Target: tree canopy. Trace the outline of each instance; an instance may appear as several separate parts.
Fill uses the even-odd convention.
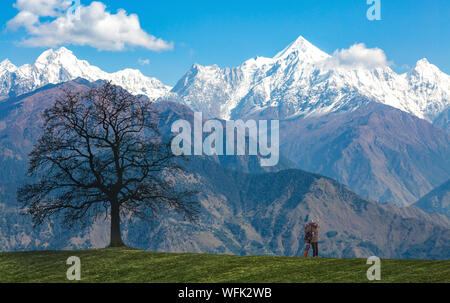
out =
[[[43,134],[30,154],[29,176],[36,182],[25,185],[18,190],[18,199],[33,218],[35,224],[39,225],[54,216],[63,217],[63,222],[70,227],[79,222],[84,226],[102,216],[111,216],[111,246],[123,246],[120,230],[120,215],[127,214],[146,220],[151,220],[164,210],[174,210],[182,214],[187,219],[195,222],[200,206],[194,199],[195,191],[185,190],[174,181],[174,176],[184,171],[179,158],[172,154],[170,144],[161,134],[158,128],[158,113],[152,110],[152,102],[143,97],[139,98],[110,83],[84,91],[76,91],[64,90],[63,96],[56,101],[53,106],[44,112]]]

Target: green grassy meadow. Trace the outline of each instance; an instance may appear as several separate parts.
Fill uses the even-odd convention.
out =
[[[111,248],[98,250],[22,252],[0,253],[0,282],[71,282],[66,279],[66,271],[70,266],[66,264],[67,257],[76,256],[81,259],[81,282],[149,282],[154,283],[179,282],[184,283],[247,282],[264,283],[268,282],[281,283],[336,282],[369,282],[366,277],[366,272],[369,267],[364,259],[335,259],[327,258],[311,259],[284,257],[260,256],[248,256],[244,257],[225,255],[156,253],[124,248]],[[450,261],[390,260],[381,260],[381,282],[450,282]]]

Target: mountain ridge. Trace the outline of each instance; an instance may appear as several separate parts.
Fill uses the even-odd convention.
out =
[[[425,195],[413,205],[416,206],[427,212],[432,213],[438,213],[446,215],[450,217],[450,179],[441,185],[435,188]]]
[[[369,102],[350,112],[329,113],[320,117],[302,118],[280,121],[280,151],[301,168],[313,172],[323,174],[349,186],[356,193],[382,203],[391,203],[402,206],[412,204],[429,191],[449,178],[450,162],[450,134],[424,120],[389,106],[374,102]]]
[[[335,58],[318,49],[301,36],[272,58],[258,57],[250,59],[235,68],[220,68],[216,66],[203,66],[196,64],[188,71],[174,87],[169,96],[190,107],[207,115],[224,119],[236,119],[262,116],[274,119],[283,119],[301,116],[318,116],[332,112],[355,109],[361,104],[352,102],[356,99],[368,99],[391,106],[432,122],[450,105],[450,76],[444,73],[426,59],[420,59],[408,73],[396,74],[389,66],[373,68],[338,66],[330,67],[329,60]],[[271,111],[271,116],[261,115],[263,111]]]
[[[205,117],[228,119],[252,118],[256,117],[276,119],[284,119],[303,116],[320,116],[331,112],[350,111],[360,107],[360,100],[370,100],[394,107],[448,129],[448,117],[442,118],[443,113],[450,108],[450,77],[426,59],[420,59],[407,73],[397,74],[388,66],[373,68],[352,67],[330,64],[335,59],[335,54],[329,55],[300,36],[272,58],[262,57],[250,58],[238,66],[221,68],[216,65],[205,66],[195,63],[181,78],[174,87],[167,86],[157,79],[144,76],[139,70],[127,69],[109,74],[83,60],[76,58],[72,52],[63,46],[57,50],[50,49],[43,52],[32,65],[26,64],[17,68],[7,58],[0,63],[0,99],[32,91],[46,84],[55,84],[68,81],[80,77],[90,81],[109,80],[136,95],[145,95],[151,99],[172,100],[185,104],[195,111],[202,111]]]
[[[128,68],[114,73],[108,73],[95,66],[90,65],[88,61],[78,59],[71,51],[64,47],[55,50],[51,49],[45,51],[37,58],[33,64],[26,64],[19,67],[15,66],[7,58],[0,63],[0,98],[5,98],[19,95],[33,91],[48,84],[58,84],[78,78],[83,78],[89,81],[105,80],[109,81],[126,89],[131,93],[137,95],[145,95],[151,98],[155,99],[166,94],[172,88],[165,85],[157,79],[145,76],[138,70]]]

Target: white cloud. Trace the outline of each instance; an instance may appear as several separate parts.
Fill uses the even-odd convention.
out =
[[[23,11],[29,12],[39,16],[55,17],[60,15],[72,5],[73,1],[67,0],[17,0],[13,6],[22,12]]]
[[[367,48],[364,43],[361,43],[352,45],[349,49],[336,50],[330,58],[325,61],[325,66],[329,68],[349,68],[353,69],[356,68],[371,69],[387,67],[392,64],[387,59],[384,51],[378,48]]]
[[[138,63],[141,65],[148,65],[150,64],[150,60],[148,59],[138,59]]]
[[[30,28],[39,21],[39,16],[38,16],[31,12],[27,11],[21,11],[12,19],[7,23],[8,29],[16,30],[21,27]]]
[[[19,43],[26,46],[56,47],[63,44],[88,45],[101,50],[123,50],[127,47],[139,46],[150,50],[159,51],[173,49],[173,44],[149,34],[141,28],[138,16],[134,14],[128,14],[124,9],[119,9],[116,14],[112,14],[106,10],[106,5],[101,2],[94,1],[88,6],[71,7],[73,1],[63,0],[17,0],[14,5],[20,12],[7,23],[7,29],[14,30],[22,27],[26,29],[28,37]],[[41,21],[40,17],[45,17],[47,21]]]

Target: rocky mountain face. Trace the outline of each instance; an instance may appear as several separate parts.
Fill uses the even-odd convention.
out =
[[[276,166],[261,166],[261,157],[249,155],[248,152],[249,137],[247,133],[246,138],[246,155],[239,156],[219,155],[207,156],[208,159],[223,166],[228,169],[236,170],[248,173],[254,173],[273,172],[291,168],[296,168],[297,166],[284,155],[279,155],[279,160]],[[160,102],[155,102],[151,108],[159,113],[160,120],[159,123],[159,127],[162,133],[173,135],[171,128],[174,122],[180,119],[187,121],[193,126],[194,124],[194,112],[188,107],[184,105],[170,101],[164,101]],[[221,122],[223,128],[224,140],[224,150],[226,150],[227,125],[225,120],[215,119]],[[202,143],[209,135],[209,133],[202,133]],[[235,136],[233,142],[236,147],[237,144],[237,139]],[[203,119],[203,123],[205,123],[207,119]]]
[[[446,132],[430,123],[399,110],[376,102],[366,103],[352,112],[331,113],[320,117],[289,119],[280,121],[280,163],[275,167],[267,167],[262,171],[256,159],[251,157],[214,157],[218,163],[230,168],[252,173],[277,171],[290,168],[299,168],[335,179],[344,184],[363,197],[367,197],[380,203],[390,203],[399,206],[411,205],[424,195],[450,177],[450,135]],[[182,105],[169,102],[162,102],[154,104],[166,119],[161,127],[170,133],[170,125],[179,117],[192,123],[194,114]]]
[[[258,159],[242,158],[238,160],[203,157],[193,157],[186,163],[187,173],[174,176],[180,182],[200,191],[198,198],[202,208],[198,224],[186,222],[174,214],[167,214],[151,224],[133,220],[123,222],[123,235],[127,244],[138,248],[161,251],[247,254],[300,255],[303,248],[302,239],[302,227],[310,217],[320,217],[320,247],[322,256],[345,257],[365,257],[376,255],[385,258],[418,258],[441,259],[449,258],[450,222],[448,218],[439,214],[428,214],[416,207],[399,208],[391,205],[381,205],[356,195],[348,188],[329,178],[300,170],[280,168],[270,172],[258,167]],[[67,231],[55,220],[33,230],[29,217],[21,216],[15,197],[15,189],[22,183],[27,165],[27,155],[40,133],[40,113],[51,104],[61,93],[60,86],[76,90],[84,90],[99,84],[78,80],[55,86],[48,86],[22,97],[9,99],[2,103],[0,123],[10,126],[0,130],[1,161],[0,176],[0,210],[0,250],[47,249],[67,249],[107,246],[109,238],[109,222],[98,221],[85,230],[76,227]],[[190,109],[179,104],[164,102],[156,105],[162,117],[161,128],[165,130],[172,120],[182,118],[188,120],[192,113]]]
[[[226,169],[221,165],[207,159],[195,159],[188,164],[189,173],[178,177],[180,182],[188,183],[202,193],[198,197],[201,204],[201,216],[195,225],[173,214],[164,216],[150,224],[132,220],[122,224],[124,239],[127,244],[134,247],[154,251],[210,253],[226,253],[240,255],[267,255],[300,256],[303,249],[302,236],[303,225],[313,216],[320,218],[320,256],[335,257],[367,257],[374,255],[385,258],[449,259],[450,221],[442,215],[428,214],[415,207],[401,208],[388,205],[381,205],[359,197],[344,186],[328,178],[298,170],[285,170],[273,173],[249,174]],[[103,247],[108,244],[109,222],[100,221],[83,230],[75,229],[68,231],[53,222],[33,230],[26,217],[15,219],[18,215],[10,210],[9,214],[1,218],[2,250],[23,249],[73,249]]]
[[[450,217],[450,179],[448,181],[439,186],[431,191],[423,197],[417,201],[414,205],[429,213],[438,213],[446,215]]]
[[[42,53],[32,65],[28,64],[18,67],[14,65],[7,59],[0,63],[0,100],[10,97],[18,96],[35,90],[49,84],[56,84],[69,81],[78,78],[83,78],[90,81],[107,80],[126,89],[133,94],[138,95],[145,95],[151,98],[155,99],[166,94],[172,88],[165,85],[157,79],[144,76],[139,70],[127,69],[110,74],[103,71],[98,67],[90,65],[87,61],[78,59],[71,51],[63,47],[56,50],[51,49]]]
[[[0,161],[2,161],[2,171],[4,171],[5,161],[12,163],[11,170],[8,172],[9,180],[23,180],[23,176],[20,169],[14,169],[15,166],[27,160],[27,157],[37,139],[40,135],[42,122],[41,115],[45,109],[49,107],[59,98],[64,94],[63,89],[76,90],[86,90],[96,84],[79,78],[78,80],[65,83],[61,85],[48,85],[33,92],[16,97],[7,99],[0,103]]]
[[[420,254],[443,258],[448,258],[448,220],[442,216],[428,215],[416,208],[400,209],[390,205],[383,206],[359,197],[337,182],[319,175],[310,174],[300,170],[286,170],[274,173],[256,174],[243,174],[237,171],[220,173],[221,168],[214,170],[206,163],[207,169],[201,173],[204,177],[213,172],[210,192],[206,189],[201,193],[225,200],[220,203],[209,204],[210,198],[202,200],[205,209],[210,210],[208,223],[204,225],[205,231],[211,221],[224,223],[212,223],[218,229],[208,235],[225,248],[224,252],[228,252],[227,242],[235,243],[236,247],[229,251],[235,254],[259,254],[263,253],[292,256],[300,255],[303,248],[302,238],[302,228],[310,217],[319,217],[321,222],[320,241],[322,255],[340,257],[366,257],[373,254],[385,257],[397,257],[420,258]],[[186,236],[179,245],[180,249],[192,243],[192,238],[197,239],[197,243],[207,235],[198,235],[195,231],[185,233]],[[173,242],[177,243],[176,236],[158,243],[152,243],[151,249],[160,249]],[[166,223],[166,230],[174,229]],[[191,249],[200,249],[193,246]]]
[[[251,118],[261,118],[284,119],[302,116],[320,116],[332,112],[351,111],[368,102],[376,102],[388,105],[432,122],[444,111],[450,107],[450,77],[425,59],[420,60],[407,74],[397,74],[388,67],[370,68],[340,66],[333,63],[333,57],[325,53],[300,36],[296,41],[272,58],[257,57],[246,61],[238,67],[222,69],[215,65],[207,66],[194,65],[175,86],[170,97],[210,116],[226,119]]]
[[[390,203],[402,206],[411,204],[450,177],[450,134],[434,126],[428,122],[386,105],[373,102],[362,106],[350,112],[333,113],[319,117],[293,119],[280,122],[280,138],[281,152],[302,169],[325,175],[347,185],[359,194],[382,203]]]

